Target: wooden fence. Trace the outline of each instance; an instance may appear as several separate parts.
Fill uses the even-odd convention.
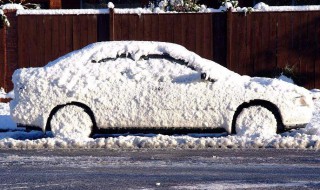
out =
[[[42,66],[51,61],[65,54],[74,50],[79,49],[91,43],[99,41],[108,41],[108,31],[109,33],[108,27],[109,15],[104,15],[99,15],[22,15],[18,17],[18,29],[19,33],[18,48],[19,49],[18,56],[18,68],[27,67],[33,67]]]
[[[261,13],[257,12],[244,16],[240,13],[229,13],[228,25],[230,26],[230,33],[228,39],[228,44],[230,48],[228,51],[229,60],[227,66],[230,69],[242,74],[262,76],[273,76],[276,70],[285,69],[289,70],[293,76],[296,82],[308,88],[320,88],[320,11],[315,12],[273,12]]]
[[[252,76],[272,76],[276,73],[287,68],[300,84],[308,88],[320,88],[320,11],[300,12],[254,12],[250,14],[228,12],[224,13],[196,13],[174,14],[114,14],[112,10],[110,14],[92,15],[17,15],[17,50],[16,54],[17,60],[15,64],[14,56],[9,53],[5,55],[4,65],[0,60],[0,74],[2,82],[0,85],[8,91],[12,89],[11,75],[15,68],[42,66],[64,54],[73,50],[78,49],[92,42],[114,40],[149,40],[173,42],[180,44],[206,58],[213,60],[222,65],[241,74],[246,74]],[[4,36],[6,41],[10,41],[8,33],[14,34],[13,25]],[[3,81],[3,70],[7,75]],[[0,55],[3,47],[0,44]],[[13,44],[16,40],[11,40]]]

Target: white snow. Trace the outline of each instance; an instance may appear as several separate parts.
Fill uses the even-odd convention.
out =
[[[0,9],[5,10],[24,10],[24,7],[20,4],[11,3],[7,3],[7,4],[2,5],[1,4]]]
[[[14,129],[16,128],[16,124],[12,119],[10,115],[10,111],[9,104],[7,103],[0,103],[0,130],[3,129]]]
[[[45,9],[39,10],[31,9],[27,9],[25,10],[19,10],[17,11],[17,15],[73,15],[92,14],[109,14],[109,9],[57,9],[43,10]]]
[[[0,9],[0,15],[3,15],[4,13],[2,9]]]
[[[0,98],[6,98],[6,93],[4,89],[0,87]]]
[[[320,5],[316,5],[300,6],[270,6],[262,2],[260,2],[254,6],[254,11],[272,12],[277,12],[294,11],[319,11],[320,9]]]
[[[282,74],[278,77],[278,79],[289,83],[294,84],[294,82],[291,78],[286,76]]]
[[[108,2],[108,8],[110,9],[114,9],[115,5],[111,2]]]
[[[76,106],[69,105],[61,109],[53,116],[52,121],[51,128],[52,132],[55,137],[62,137],[68,138],[66,137],[81,138],[88,137],[91,133],[92,127],[91,122],[91,118],[86,114],[84,109]]]
[[[271,137],[276,133],[277,129],[277,121],[273,114],[270,111],[263,107],[259,106],[251,106],[253,107],[246,108],[240,113],[239,117],[236,122],[236,131],[238,135],[247,136],[252,136],[252,137],[264,135],[266,137]]]

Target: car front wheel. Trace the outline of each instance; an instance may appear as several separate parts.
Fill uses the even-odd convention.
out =
[[[277,120],[275,116],[271,111],[266,108],[262,106],[251,106],[247,108],[244,108],[236,118],[235,129],[236,134],[242,136],[259,135],[259,136],[263,134],[264,136],[266,135],[270,136],[271,135],[275,135],[277,131],[278,124]]]
[[[58,110],[53,116],[50,122],[52,132],[55,137],[66,138],[85,138],[90,136],[92,131],[93,125],[93,123],[88,113],[81,107],[74,105],[66,105]]]

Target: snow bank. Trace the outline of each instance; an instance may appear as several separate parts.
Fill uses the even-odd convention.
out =
[[[19,10],[17,11],[17,15],[74,15],[91,14],[109,14],[109,9],[59,9],[41,10],[30,9],[26,10]]]
[[[5,10],[24,10],[24,8],[21,4],[9,3],[7,4],[2,5],[1,4],[0,9]]]

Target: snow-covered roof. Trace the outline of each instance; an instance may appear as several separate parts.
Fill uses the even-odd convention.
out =
[[[17,11],[17,15],[79,15],[86,14],[84,15],[93,14],[109,14],[109,9],[59,9],[41,10],[34,10],[28,9],[30,10],[19,10]]]
[[[5,10],[22,10],[25,8],[20,4],[9,3],[7,4],[2,5],[1,4],[0,9]]]

